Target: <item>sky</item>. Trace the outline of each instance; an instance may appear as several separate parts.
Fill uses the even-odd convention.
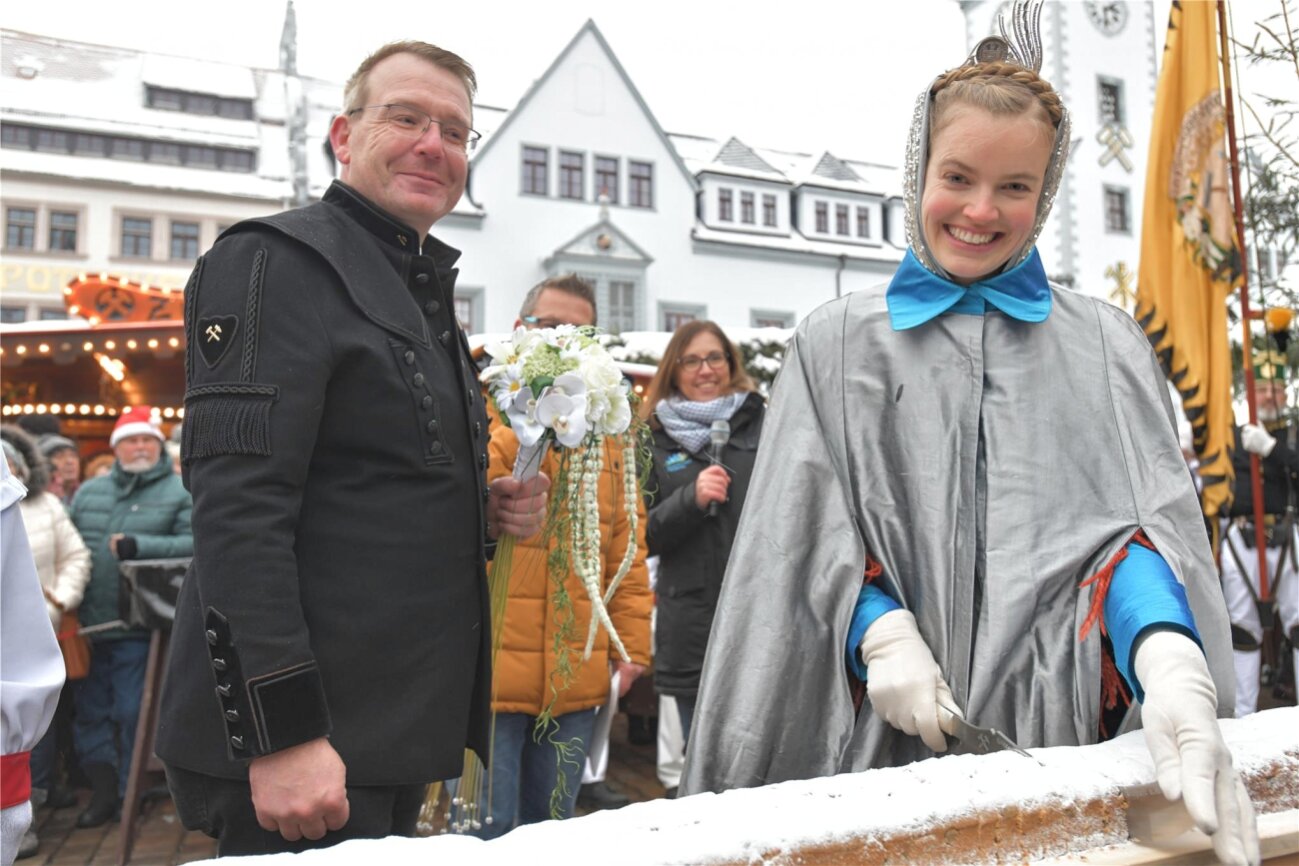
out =
[[[735,135],[751,145],[814,152],[828,150],[842,157],[900,164],[914,97],[938,72],[965,59],[964,20],[957,0],[777,0],[773,5],[716,0],[658,0],[654,2],[571,0],[458,0],[451,2],[296,0],[299,72],[342,83],[365,54],[387,41],[414,37],[454,50],[475,65],[479,82],[478,104],[512,108],[589,18],[594,20],[665,131],[722,138]],[[223,0],[219,3],[190,0],[61,0],[57,3],[7,2],[2,23],[10,29],[264,67],[277,67],[284,0]],[[1236,0],[1231,4],[1238,28],[1279,8],[1280,0]],[[1169,0],[1153,0],[1155,22],[1166,22]]]

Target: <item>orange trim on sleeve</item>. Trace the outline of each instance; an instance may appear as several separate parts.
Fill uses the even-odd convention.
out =
[[[1104,620],[1104,603],[1108,593],[1115,569],[1126,557],[1128,544],[1136,543],[1150,550],[1158,552],[1143,530],[1139,529],[1098,572],[1078,585],[1081,590],[1094,584],[1095,588],[1088,612],[1079,632],[1079,640],[1085,640],[1093,625],[1099,624],[1101,635],[1108,635]]]

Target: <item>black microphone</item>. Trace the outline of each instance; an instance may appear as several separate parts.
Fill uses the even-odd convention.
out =
[[[731,430],[728,420],[719,419],[712,422],[709,434],[710,446],[710,459],[714,465],[722,466],[723,451],[730,438]],[[709,503],[708,512],[709,517],[716,517],[721,503],[717,501]]]

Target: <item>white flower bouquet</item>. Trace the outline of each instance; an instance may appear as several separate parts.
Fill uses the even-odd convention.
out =
[[[556,481],[546,532],[562,524],[554,504],[566,511],[571,564],[584,585],[593,611],[583,658],[589,658],[599,624],[604,626],[622,659],[630,660],[608,614],[607,604],[634,562],[638,496],[634,437],[627,435],[633,419],[629,395],[617,364],[596,338],[594,328],[563,325],[550,329],[516,329],[510,340],[485,347],[493,362],[479,378],[489,388],[502,420],[516,432],[520,447],[513,474],[522,479],[535,475],[552,440],[570,451],[572,471]],[[629,542],[619,568],[607,591],[601,591],[602,572],[598,488],[604,458],[605,438],[621,438],[624,504],[630,525]]]

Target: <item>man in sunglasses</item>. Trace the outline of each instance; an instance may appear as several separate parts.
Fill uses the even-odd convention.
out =
[[[458,776],[466,746],[486,755],[491,642],[484,566],[498,534],[532,535],[542,523],[547,480],[486,482],[488,432],[483,403],[452,304],[458,252],[427,234],[464,193],[471,147],[474,72],[461,57],[424,42],[388,44],[365,60],[349,81],[329,138],[342,172],[319,204],[235,225],[199,260],[186,290],[187,374],[184,474],[194,497],[195,555],[178,603],[157,742],[183,822],[218,838],[218,855],[295,851],[359,837],[413,834],[427,782]]]

